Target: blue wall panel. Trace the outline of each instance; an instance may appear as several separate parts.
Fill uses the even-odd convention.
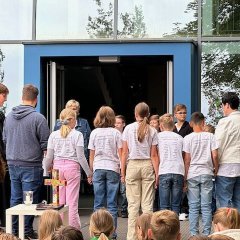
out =
[[[192,80],[192,63],[193,65],[192,56],[192,43],[107,43],[71,44],[53,44],[31,45],[26,44],[24,47],[24,83],[31,83],[40,88],[40,57],[47,57],[70,56],[127,56],[150,55],[169,55],[173,56],[174,80],[174,104],[179,103],[185,103],[190,111],[192,110],[191,96],[192,92],[191,84]]]

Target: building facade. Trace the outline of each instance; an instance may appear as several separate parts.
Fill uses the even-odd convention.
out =
[[[79,100],[81,104],[81,114],[91,122],[98,108],[102,105],[107,104],[113,107],[117,114],[124,114],[130,122],[133,116],[133,106],[140,101],[145,101],[151,106],[151,113],[161,114],[171,111],[175,103],[185,103],[188,108],[188,118],[193,111],[201,111],[208,117],[208,121],[216,123],[221,116],[220,103],[222,92],[233,89],[239,93],[240,87],[239,78],[240,72],[240,3],[236,0],[131,0],[127,1],[119,0],[26,0],[22,1],[14,0],[5,1],[0,0],[1,9],[0,16],[0,71],[2,80],[9,86],[10,92],[7,108],[7,112],[21,101],[21,90],[24,83],[32,83],[38,86],[41,92],[38,110],[45,114],[51,127],[66,101],[72,98]]]

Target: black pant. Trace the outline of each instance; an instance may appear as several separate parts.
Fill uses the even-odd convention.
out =
[[[0,217],[1,227],[5,227],[6,225],[6,215],[5,213],[6,209],[10,207],[10,201],[11,189],[11,185],[9,173],[7,170],[6,173],[5,179],[3,183],[0,183]]]

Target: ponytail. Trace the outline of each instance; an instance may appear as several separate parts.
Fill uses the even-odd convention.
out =
[[[148,134],[149,130],[149,126],[147,117],[144,117],[142,121],[139,124],[139,126],[137,132],[138,140],[139,142],[143,142],[144,139],[147,134]]]

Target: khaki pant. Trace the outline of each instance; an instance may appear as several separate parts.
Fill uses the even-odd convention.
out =
[[[126,192],[128,203],[128,227],[127,240],[136,240],[137,238],[135,232],[135,225],[136,219],[139,214],[139,210],[141,205],[142,213],[153,213],[153,204],[155,193],[154,185],[155,181],[155,176],[153,167],[150,159],[148,160],[138,160],[130,160],[127,166],[126,177]]]

